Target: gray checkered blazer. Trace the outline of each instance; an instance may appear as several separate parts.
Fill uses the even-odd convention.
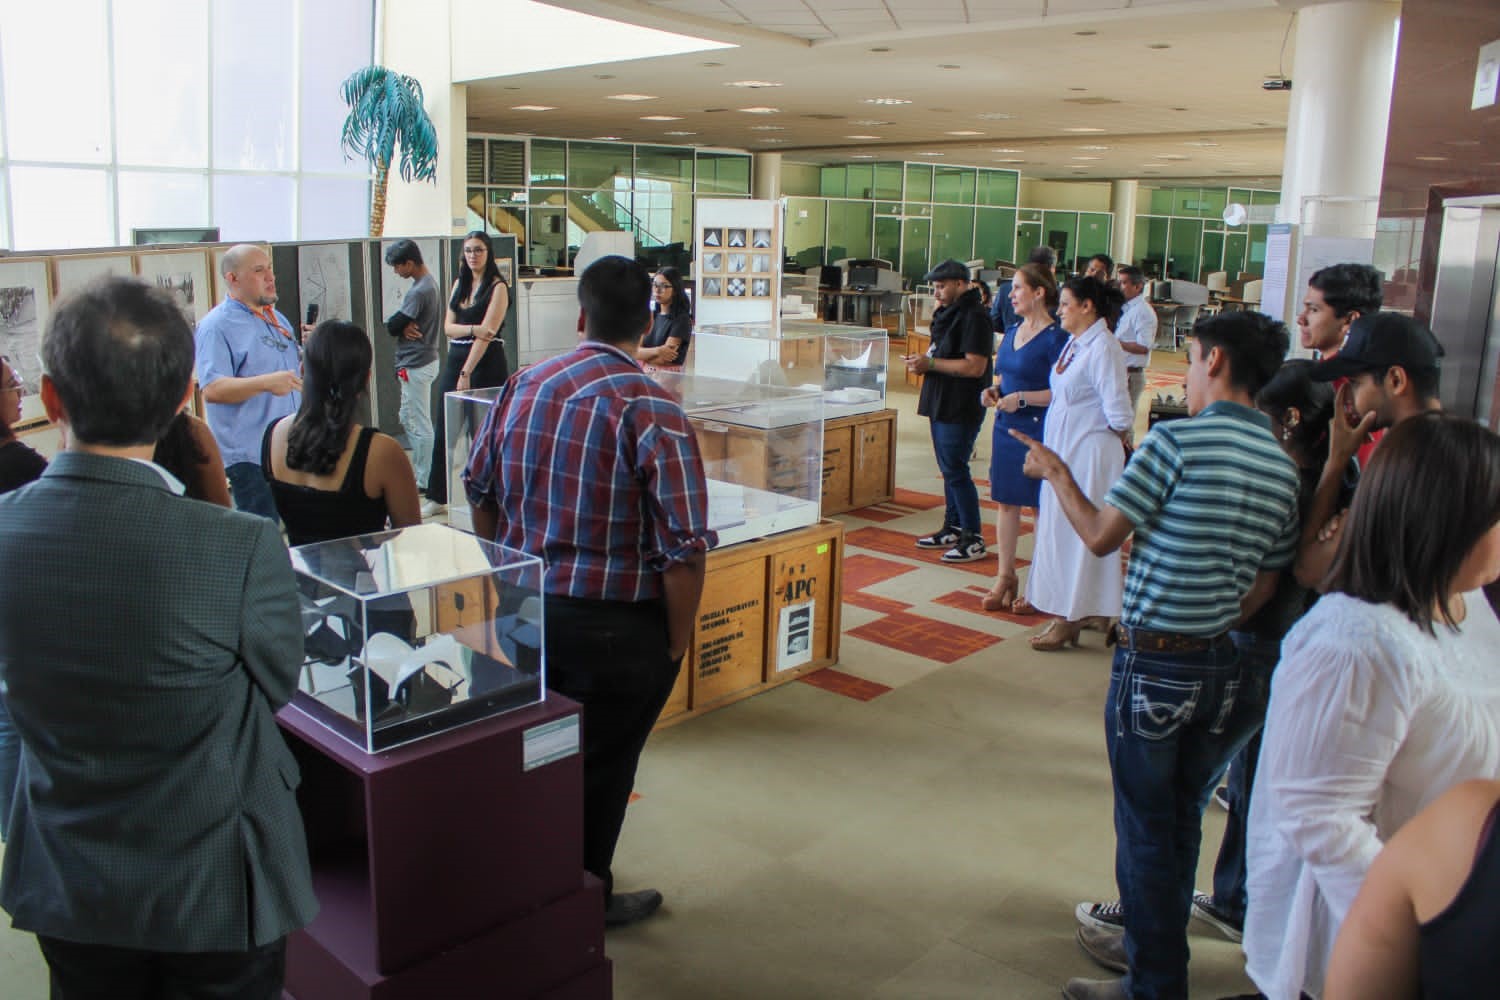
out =
[[[303,827],[294,796],[300,774],[272,715],[293,693],[303,653],[296,590],[286,551],[272,522],[173,495],[155,469],[131,460],[68,452],[55,459],[38,482],[0,498],[0,678],[23,750],[0,879],[0,902],[20,929],[74,941],[157,951],[235,951],[270,942],[307,923],[316,914]]]

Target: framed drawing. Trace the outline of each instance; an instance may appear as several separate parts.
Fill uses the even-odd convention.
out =
[[[302,244],[297,250],[298,288],[300,309],[304,315],[309,305],[318,304],[318,321],[333,319],[357,321],[352,312],[349,244],[345,242]]]
[[[214,306],[209,274],[210,256],[207,251],[164,251],[153,253],[142,253],[138,258],[140,277],[162,288],[172,295],[190,323],[195,325]]]
[[[9,358],[22,379],[25,387],[22,399],[22,422],[43,414],[38,394],[42,367],[40,356],[41,342],[50,313],[50,300],[47,276],[47,263],[44,259],[0,261],[0,353]]]
[[[133,275],[135,271],[133,254],[88,254],[84,255],[67,255],[54,258],[56,299],[60,299],[95,279],[107,275]]]

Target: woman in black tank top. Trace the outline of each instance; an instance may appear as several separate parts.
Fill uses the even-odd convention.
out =
[[[412,466],[395,439],[355,422],[356,403],[368,387],[373,352],[366,333],[354,324],[333,320],[320,324],[307,341],[304,356],[304,386],[302,403],[298,413],[266,427],[261,464],[292,545],[299,545],[381,531],[420,523],[419,502]]]

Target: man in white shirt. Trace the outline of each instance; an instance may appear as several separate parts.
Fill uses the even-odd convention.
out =
[[[1150,359],[1150,353],[1157,334],[1157,318],[1154,310],[1144,296],[1145,279],[1140,269],[1132,265],[1123,265],[1118,269],[1119,287],[1127,300],[1114,332],[1126,354],[1127,374],[1127,386],[1133,412],[1145,387],[1145,371]]]

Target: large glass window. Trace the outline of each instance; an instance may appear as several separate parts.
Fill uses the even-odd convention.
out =
[[[1076,260],[1083,262],[1079,269],[1084,269],[1089,258],[1098,254],[1111,254],[1112,217],[1105,213],[1080,213],[1078,217],[1078,230]]]
[[[531,141],[530,172],[530,185],[561,186],[567,182],[566,161],[566,144],[563,140],[535,139]]]
[[[295,167],[295,137],[291,128],[296,116],[288,113],[295,105],[295,50],[287,40],[287,29],[293,22],[293,0],[261,0],[252,6],[233,0],[214,0],[212,17],[213,95],[213,165],[220,169],[285,171]]]
[[[825,262],[826,208],[827,203],[821,199],[801,198],[787,199],[786,219],[783,236],[786,255],[804,267],[816,267]]]
[[[340,144],[343,123],[349,111],[340,94],[341,83],[354,69],[369,64],[371,55],[370,32],[374,16],[369,0],[302,0],[300,7],[302,19],[300,66],[300,86],[302,95],[299,105],[298,132],[301,170],[342,173],[348,169]],[[252,8],[258,13],[263,9],[257,4]]]
[[[933,201],[942,203],[971,205],[975,203],[976,187],[976,172],[974,168],[962,167],[938,166],[933,168]]]
[[[207,38],[207,5],[185,6],[177,0],[133,0],[128,18],[117,13],[113,19],[115,115],[119,125],[115,151],[120,164],[206,168],[209,164],[208,142],[209,82],[207,46],[182,46],[182,38]],[[207,222],[205,205],[195,225]],[[128,203],[122,191],[122,209]],[[161,28],[172,23],[172,32]]]
[[[628,184],[633,177],[632,146],[614,143],[569,142],[568,147],[568,188],[594,190],[614,187],[617,178]]]
[[[1016,213],[1014,209],[981,207],[976,210],[975,243],[975,257],[984,259],[987,265],[994,265],[997,261],[1017,262],[1015,243]]]
[[[13,203],[12,223],[16,247],[33,250],[75,247],[105,247],[117,244],[108,172],[102,169],[73,169],[13,166],[10,172]]]
[[[1010,207],[1014,207],[1018,202],[1019,174],[1013,171],[989,170],[978,171],[976,200],[979,205]]]
[[[361,212],[369,212],[371,183],[363,178],[333,178],[311,177],[303,180],[299,192],[298,239],[353,239],[366,236],[369,232],[367,223],[361,219]]]
[[[1199,270],[1199,258],[1203,226],[1201,221],[1183,218],[1173,218],[1170,223],[1169,238],[1168,277],[1197,282]]]
[[[875,187],[875,169],[873,164],[866,163],[862,164],[848,164],[847,169],[847,196],[856,199],[872,200],[876,198]]]
[[[287,241],[295,238],[294,199],[296,185],[291,177],[271,174],[247,175],[217,174],[213,182],[215,220],[224,241]]]
[[[111,159],[111,134],[107,96],[110,90],[109,53],[104,0],[78,0],[65,4],[6,3],[0,51],[4,72],[5,116],[9,158],[19,160],[104,164]],[[18,246],[60,245],[23,243],[18,240]]]
[[[1078,268],[1076,262],[1078,214],[1074,212],[1045,211],[1042,219],[1043,241],[1057,253],[1059,273]]]
[[[903,199],[903,168],[901,163],[878,163],[874,165],[875,175],[875,190],[874,199],[882,201],[899,201]]]
[[[931,234],[931,258],[935,263],[949,258],[964,261],[971,259],[973,249],[975,208],[966,206],[935,205],[933,211]]]
[[[917,202],[931,202],[933,198],[933,169],[930,165],[924,164],[908,163],[906,167],[906,184],[904,197],[909,200]]]
[[[121,170],[118,175],[120,244],[132,243],[132,228],[206,227],[210,224],[208,174],[200,173]]]
[[[748,155],[728,153],[701,153],[697,154],[697,177],[696,186],[699,194],[749,195],[751,186],[751,160]]]
[[[831,201],[828,206],[827,253],[829,261],[847,258],[868,258],[872,252],[873,230],[873,205],[868,201]]]
[[[846,196],[847,190],[847,169],[842,165],[835,166],[825,166],[820,169],[820,180],[819,195],[826,198],[842,198]]]

